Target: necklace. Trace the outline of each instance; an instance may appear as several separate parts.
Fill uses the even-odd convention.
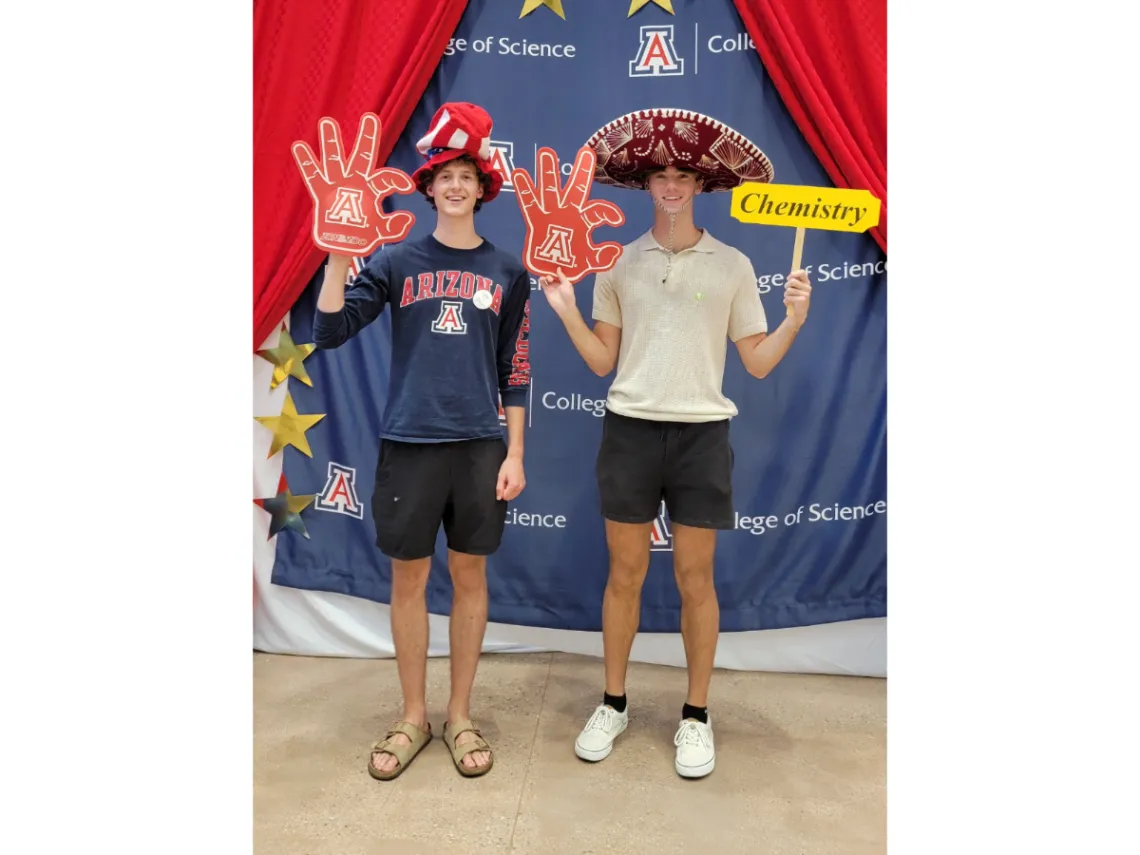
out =
[[[692,201],[686,202],[678,212],[667,212],[663,204],[658,203],[654,198],[654,204],[664,212],[669,214],[670,222],[670,228],[668,244],[666,248],[666,259],[667,261],[666,270],[662,280],[662,284],[666,283],[670,274],[674,255],[674,236],[676,215],[686,209]]]

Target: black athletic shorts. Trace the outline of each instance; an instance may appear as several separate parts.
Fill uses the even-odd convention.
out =
[[[645,523],[655,519],[663,499],[672,522],[700,528],[733,529],[735,524],[732,490],[733,451],[730,444],[728,419],[702,423],[663,422],[632,418],[617,414],[607,409],[604,416],[603,437],[596,464],[596,470],[603,517],[616,522]]]
[[[498,550],[505,524],[507,502],[496,499],[498,473],[507,453],[505,441],[499,438],[434,443],[409,443],[382,439],[378,460],[372,506],[378,546],[386,556],[400,560],[413,560],[433,555],[440,524],[444,527],[449,548],[457,552],[475,555],[489,555]]]

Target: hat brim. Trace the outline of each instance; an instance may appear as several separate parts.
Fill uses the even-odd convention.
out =
[[[775,171],[768,157],[751,141],[725,124],[697,112],[670,108],[658,108],[635,111],[612,121],[593,134],[586,144],[596,152],[595,179],[600,183],[643,190],[646,173],[669,166],[695,171],[703,180],[703,192],[726,192],[746,182],[772,182]]]
[[[435,167],[464,155],[471,155],[467,151],[459,149],[453,149],[440,152],[430,158],[412,174],[411,178],[418,191],[427,198],[427,186],[430,181],[432,171]],[[502,187],[503,181],[502,175],[492,168],[490,162],[474,157],[478,171],[490,177],[490,186],[484,194],[481,201],[485,203],[491,201],[497,197]]]

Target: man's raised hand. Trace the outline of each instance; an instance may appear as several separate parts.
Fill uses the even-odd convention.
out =
[[[413,213],[403,211],[386,214],[382,208],[383,200],[393,194],[408,194],[416,190],[409,176],[396,168],[373,169],[381,128],[379,119],[373,112],[362,115],[354,150],[346,164],[343,156],[342,135],[338,123],[332,118],[322,118],[319,124],[321,156],[319,163],[307,143],[299,140],[293,144],[292,151],[313,201],[313,240],[318,247],[333,253],[356,256],[367,256],[379,245],[404,240],[415,221]]]
[[[611,269],[621,256],[623,246],[614,242],[594,244],[590,233],[600,225],[621,226],[625,221],[623,213],[615,204],[602,200],[588,201],[597,157],[592,149],[584,146],[579,151],[571,174],[563,191],[561,184],[558,157],[552,149],[545,147],[539,150],[537,160],[538,188],[524,169],[514,169],[512,179],[526,227],[523,261],[531,271],[541,276],[556,277],[560,268],[572,285],[590,274]]]
[[[572,283],[567,279],[560,267],[554,276],[544,275],[539,278],[539,284],[550,305],[559,316],[575,307],[576,301]]]

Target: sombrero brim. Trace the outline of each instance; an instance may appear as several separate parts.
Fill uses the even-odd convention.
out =
[[[696,112],[670,108],[638,110],[614,120],[597,131],[586,143],[596,152],[595,178],[599,183],[644,190],[644,176],[650,170],[670,165],[695,171],[703,177],[703,192],[728,192],[745,182],[772,182],[775,171],[768,157],[753,143],[738,132],[718,121]]]
[[[430,180],[432,171],[436,166],[470,153],[461,149],[449,149],[438,153],[430,158],[412,174],[411,178],[418,191],[426,197],[427,184]],[[481,199],[485,203],[491,201],[499,195],[503,182],[503,178],[501,174],[492,168],[490,162],[476,157],[477,167],[483,174],[490,176],[490,187]]]

